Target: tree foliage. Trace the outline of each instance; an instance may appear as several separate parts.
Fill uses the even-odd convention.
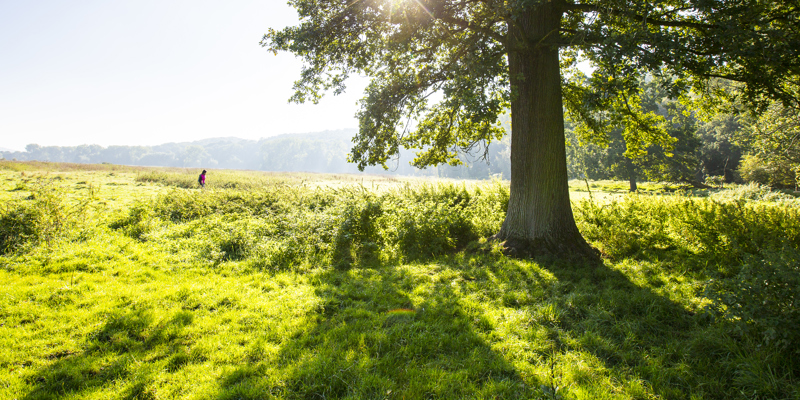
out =
[[[673,141],[663,116],[642,106],[643,93],[639,83],[645,72],[662,78],[662,89],[674,97],[690,89],[714,94],[713,78],[741,82],[741,100],[760,109],[773,98],[788,106],[797,106],[800,71],[800,11],[796,2],[761,0],[582,0],[351,0],[291,0],[301,19],[297,26],[267,32],[261,44],[273,52],[288,51],[300,57],[304,64],[293,101],[317,100],[324,90],[342,91],[348,75],[361,73],[372,78],[357,114],[361,125],[349,158],[361,168],[377,164],[384,165],[404,147],[419,149],[413,165],[460,164],[459,152],[468,152],[503,137],[496,120],[509,107],[512,121],[510,200],[505,222],[495,239],[503,240],[511,253],[571,255],[596,259],[595,253],[580,235],[570,208],[564,138],[564,107],[582,129],[603,140],[613,129],[622,129],[628,156],[642,157],[653,144],[669,152]],[[592,75],[581,79],[564,80],[582,57],[596,66]]]
[[[658,140],[650,143],[643,143],[639,131],[641,125],[634,123],[612,129],[605,128],[602,136],[594,135],[594,131],[578,124],[568,136],[572,149],[569,153],[570,162],[576,164],[573,169],[577,168],[580,175],[592,179],[615,179],[630,180],[631,190],[635,190],[635,180],[644,180],[674,182],[691,182],[696,180],[699,172],[699,149],[702,143],[697,136],[699,122],[686,106],[663,90],[662,80],[646,77],[639,82],[637,102],[634,106],[642,114],[649,115],[651,120],[658,121],[658,125],[645,126],[641,129],[660,130]]]
[[[776,102],[769,105],[765,112],[750,120],[747,128],[742,130],[738,137],[741,144],[749,152],[742,169],[745,179],[763,184],[782,187],[796,187],[800,181],[800,110],[785,106],[780,103]]]
[[[564,83],[565,104],[573,119],[602,139],[612,130],[622,125],[629,152],[642,154],[648,145],[665,145],[670,141],[663,127],[663,120],[639,107],[641,94],[637,83],[644,71],[670,77],[663,85],[673,96],[692,87],[704,93],[717,93],[709,78],[722,78],[743,83],[740,98],[761,106],[768,98],[776,98],[787,104],[798,104],[798,77],[800,73],[799,9],[796,2],[743,0],[647,1],[601,1],[473,0],[361,0],[351,1],[295,0],[290,2],[299,12],[301,25],[267,33],[261,44],[273,51],[287,50],[299,56],[305,64],[292,101],[316,101],[324,90],[343,91],[347,76],[360,73],[374,78],[366,92],[359,115],[361,125],[351,157],[360,167],[384,163],[404,146],[422,149],[414,163],[419,166],[459,162],[456,148],[466,149],[501,137],[495,121],[512,97],[506,56],[521,46],[554,46],[562,49],[562,66],[570,69],[581,56],[591,60],[596,68],[592,76]],[[527,10],[539,7],[552,2],[561,18],[558,29],[545,37],[516,40],[508,33]],[[430,105],[431,94],[440,93],[442,101]]]

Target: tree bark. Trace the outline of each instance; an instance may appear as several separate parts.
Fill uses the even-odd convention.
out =
[[[557,38],[562,13],[551,1],[531,8],[522,18],[509,22],[508,58],[512,92],[511,109],[512,128],[511,149],[511,180],[509,204],[505,221],[495,239],[503,241],[508,254],[521,256],[553,256],[559,258],[581,258],[596,262],[599,253],[588,244],[577,229],[570,203],[566,159],[560,66],[558,47],[546,43]]]
[[[635,192],[638,190],[636,178],[636,171],[634,163],[631,159],[626,157],[625,160],[628,174],[629,182],[629,192]]]

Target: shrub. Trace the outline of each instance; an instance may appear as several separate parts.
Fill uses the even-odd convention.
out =
[[[339,221],[334,238],[334,246],[331,260],[339,267],[348,267],[354,263],[363,264],[377,259],[379,249],[383,241],[380,236],[377,222],[383,213],[383,205],[380,199],[366,193],[361,197],[353,197],[343,202],[339,213]]]
[[[704,183],[709,186],[720,188],[722,188],[725,182],[726,182],[725,177],[724,175],[712,175],[706,177]]]
[[[602,252],[613,259],[617,259],[633,255],[644,249],[665,249],[673,247],[675,243],[669,227],[670,215],[674,200],[664,197],[653,197],[645,195],[629,194],[621,200],[613,200],[606,204],[599,204],[589,200],[581,201],[574,206],[577,222],[585,238],[599,245]]]
[[[272,269],[307,263],[323,263],[345,268],[355,264],[362,265],[385,257],[392,258],[417,258],[446,253],[462,247],[481,236],[495,233],[499,228],[508,200],[508,188],[498,183],[492,186],[472,190],[454,185],[425,185],[378,193],[359,188],[334,189],[274,186],[257,191],[237,190],[191,190],[175,189],[152,200],[132,207],[126,216],[112,223],[112,227],[138,239],[155,241],[167,246],[175,246],[174,241],[185,241],[183,246],[172,249],[175,254],[188,251],[201,259],[215,262],[249,260],[254,265]]]
[[[786,161],[774,160],[767,160],[755,155],[748,155],[743,158],[739,168],[739,172],[745,182],[784,188],[796,187],[798,183],[798,165]]]
[[[6,204],[4,210],[0,211],[0,254],[5,254],[10,253],[23,246],[30,240],[36,238],[36,222],[39,218],[39,214],[36,209],[25,204],[16,203]]]
[[[436,201],[436,196],[426,199],[422,197],[412,196],[412,198],[394,198],[387,202],[385,210],[380,222],[384,242],[388,244],[395,256],[406,257],[413,259],[446,253],[455,249],[478,237],[463,205],[452,205]]]
[[[285,202],[287,198],[292,198],[291,189],[259,191],[219,190],[194,191],[178,189],[174,189],[158,197],[148,205],[152,210],[151,216],[174,222],[186,222],[214,214],[242,214],[253,215],[270,213],[281,202]]]
[[[41,180],[30,185],[30,196],[26,199],[7,203],[4,210],[0,210],[0,254],[7,254],[29,246],[44,244],[49,248],[58,240],[78,233],[71,231],[85,221],[89,203],[89,198],[71,200],[66,190],[49,181]]]
[[[794,200],[793,196],[778,191],[774,191],[768,186],[752,182],[747,184],[738,186],[732,189],[721,191],[713,194],[712,198],[719,200],[748,200],[774,202],[779,201]]]
[[[654,257],[661,260],[670,257],[670,251],[680,251],[674,259],[682,264],[669,264],[692,270],[699,279],[709,279],[704,291],[711,304],[709,308],[722,322],[734,324],[742,335],[778,349],[800,348],[800,225],[800,209],[791,203],[742,200],[746,198],[760,200],[773,197],[772,192],[763,186],[749,185],[728,196],[737,200],[717,198],[695,199],[678,196],[653,197],[638,195],[630,195],[621,200],[601,205],[590,201],[579,202],[575,208],[578,222],[585,236],[612,258],[647,256],[654,251],[660,252]]]
[[[606,204],[599,204],[586,200],[578,203],[574,206],[578,224],[585,237],[600,247],[604,254],[614,259],[633,256],[643,251],[680,249],[694,254],[693,260],[701,264],[723,269],[730,265],[738,265],[745,254],[757,254],[763,249],[776,249],[788,244],[800,249],[800,208],[778,204],[739,201],[724,201],[717,199],[695,199],[678,196],[653,197],[633,194]]]
[[[161,223],[160,219],[156,217],[152,205],[148,202],[138,202],[128,209],[128,213],[119,218],[110,222],[109,227],[122,230],[126,235],[135,239],[142,240],[144,236],[157,228]]]
[[[464,211],[470,220],[476,235],[479,237],[488,237],[499,232],[507,211],[509,199],[509,187],[498,180],[489,185],[476,187],[469,205]]]
[[[720,318],[735,324],[743,334],[752,336],[765,344],[784,349],[791,346],[796,349],[800,344],[800,250],[788,246],[781,249],[768,249],[759,254],[747,255],[737,273],[729,277],[723,277],[711,281],[706,289],[706,296],[713,301],[712,309]]]

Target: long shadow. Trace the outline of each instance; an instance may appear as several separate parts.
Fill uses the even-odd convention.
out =
[[[341,269],[330,268],[309,277],[320,305],[308,310],[309,328],[284,337],[273,335],[246,343],[253,351],[246,364],[225,368],[218,392],[203,395],[222,399],[305,398],[543,398],[560,385],[565,399],[573,392],[586,398],[603,397],[615,389],[632,398],[658,396],[665,399],[708,398],[743,397],[732,392],[734,371],[722,371],[713,363],[730,352],[716,339],[703,337],[714,322],[646,287],[640,287],[621,272],[605,265],[592,267],[553,262],[520,261],[483,253],[442,257],[435,263]],[[97,330],[86,348],[76,353],[53,353],[54,364],[27,376],[35,388],[23,398],[29,400],[74,395],[99,397],[114,382],[125,382],[122,398],[152,398],[147,385],[159,371],[135,365],[134,357],[145,355],[149,364],[175,371],[192,362],[182,343],[182,329],[194,323],[191,311],[179,311],[166,321],[156,322],[147,311],[126,308]],[[519,335],[527,350],[501,351],[504,335]],[[496,316],[490,314],[501,308],[502,318],[518,314],[526,317],[500,325]],[[276,349],[273,353],[258,350],[270,346]]]
[[[569,396],[570,390],[585,397],[604,397],[615,391],[633,398],[655,396],[667,399],[702,398],[731,398],[733,373],[714,365],[715,359],[731,351],[714,338],[702,337],[713,324],[712,320],[648,288],[638,286],[624,274],[607,266],[578,266],[566,263],[515,261],[478,253],[439,259],[441,264],[356,269],[345,271],[331,269],[319,275],[316,291],[323,304],[316,314],[314,328],[280,344],[278,355],[240,368],[223,378],[218,398],[263,398],[266,394],[288,398],[530,398]],[[489,303],[529,315],[525,340],[533,349],[523,355],[498,353],[501,333],[485,310],[465,302],[463,294],[483,290]],[[429,270],[429,274],[409,271],[415,267]]]
[[[375,269],[329,270],[319,275],[315,291],[324,304],[316,311],[314,327],[281,344],[278,354],[274,358],[257,360],[227,375],[221,382],[220,399],[257,399],[275,396],[286,398],[361,398],[376,399],[399,398],[504,398],[511,399],[539,397],[541,382],[523,378],[503,356],[496,353],[481,335],[481,315],[465,307],[450,281],[438,281],[420,270],[449,269],[433,264],[413,271],[400,267],[385,266]],[[452,274],[456,279],[463,274],[453,269]]]
[[[26,380],[35,386],[23,399],[27,400],[44,399],[73,395],[103,397],[100,393],[121,380],[131,380],[119,398],[126,399],[151,399],[154,395],[145,388],[149,382],[149,375],[157,373],[138,366],[136,360],[145,357],[150,361],[169,359],[166,365],[169,370],[181,369],[189,360],[189,355],[185,353],[180,339],[182,329],[193,322],[192,313],[185,311],[179,311],[168,321],[156,322],[148,310],[140,309],[122,311],[110,316],[105,324],[98,330],[94,332],[87,347],[76,352],[64,351],[51,354],[48,358],[57,360],[45,369],[37,371],[27,376]]]
[[[594,265],[577,265],[551,260],[543,260],[538,263],[556,277],[558,284],[543,300],[554,307],[557,318],[541,325],[546,331],[553,344],[553,356],[568,360],[565,355],[590,354],[602,364],[593,366],[595,370],[606,370],[598,376],[606,376],[612,381],[617,381],[634,398],[642,396],[646,393],[667,399],[706,398],[731,398],[732,376],[720,380],[720,371],[714,362],[730,351],[720,340],[703,336],[712,330],[713,319],[708,314],[696,312],[648,288],[637,285],[623,273],[604,264]],[[587,376],[598,377],[588,371]],[[654,283],[651,276],[648,283]]]

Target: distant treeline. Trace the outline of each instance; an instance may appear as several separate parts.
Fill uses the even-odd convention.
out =
[[[723,182],[754,182],[779,187],[796,187],[800,171],[800,148],[799,144],[773,157],[768,149],[773,148],[772,143],[789,143],[780,136],[773,138],[758,132],[771,126],[765,122],[741,115],[718,114],[704,120],[697,119],[679,102],[661,93],[649,83],[642,101],[643,108],[663,116],[668,123],[668,132],[676,142],[672,150],[650,145],[645,155],[633,160],[626,158],[627,147],[620,130],[613,131],[603,142],[585,141],[570,121],[566,121],[567,160],[570,179],[606,179],[629,180],[633,189],[636,181],[703,183],[717,185]],[[231,137],[207,139],[183,143],[169,143],[156,146],[113,146],[85,145],[70,147],[28,145],[25,152],[0,152],[0,157],[8,160],[60,162],[221,169],[237,169],[286,172],[358,173],[356,166],[346,161],[352,145],[352,139],[357,133],[355,128],[314,133],[280,135],[255,141]],[[408,165],[414,158],[414,150],[401,150],[400,158],[388,164],[388,171],[379,166],[367,168],[366,173],[470,179],[510,178],[510,153],[511,135],[506,135],[502,140],[485,147],[478,146],[478,154],[462,154],[464,165],[456,166],[445,165],[421,170]],[[800,118],[772,130],[800,138]],[[510,132],[510,120],[506,117],[501,121],[506,131]],[[766,116],[770,121],[782,119]]]
[[[359,173],[357,166],[347,162],[347,156],[352,146],[351,140],[357,132],[353,129],[302,134],[288,134],[255,140],[248,140],[232,137],[216,138],[180,143],[170,143],[154,146],[113,146],[85,145],[69,147],[28,144],[24,152],[9,151],[0,153],[0,158],[22,161],[43,161],[100,164],[105,163],[140,166],[186,167],[212,169],[237,169],[285,172],[296,171],[328,173]],[[509,174],[507,156],[507,145],[500,143],[490,146],[491,164],[483,162],[471,162],[473,157],[464,156],[468,165],[456,167],[444,166],[422,170],[412,167],[408,162],[414,158],[413,151],[404,150],[397,161],[389,163],[388,170],[378,167],[367,168],[364,172],[398,175],[433,176],[482,179],[493,175],[508,178]]]

